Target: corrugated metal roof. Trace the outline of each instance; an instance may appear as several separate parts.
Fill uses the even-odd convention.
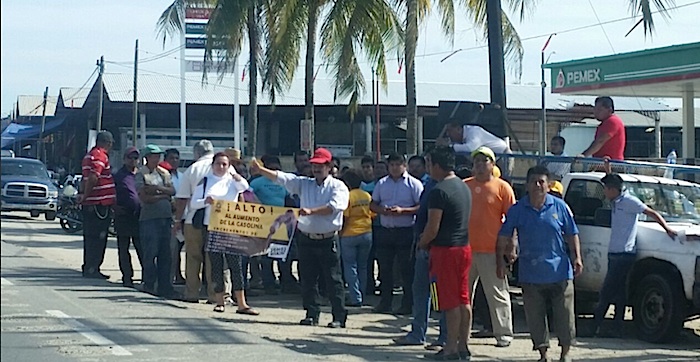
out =
[[[419,82],[416,86],[418,106],[438,106],[440,101],[458,100],[488,103],[490,96],[489,85],[483,85]],[[234,105],[234,89],[232,78],[225,79],[220,85],[216,76],[209,77],[209,84],[202,84],[200,75],[188,75],[186,83],[186,96],[188,104],[207,104]],[[180,103],[180,76],[168,75],[140,74],[138,80],[138,101],[149,103]],[[532,85],[507,85],[507,101],[509,109],[539,109],[541,105],[541,87]],[[111,102],[133,102],[133,76],[128,74],[105,74],[104,79],[106,91]],[[547,109],[565,110],[574,105],[592,105],[595,97],[589,96],[576,96],[545,93]],[[672,110],[667,106],[650,98],[614,97],[617,110]],[[335,100],[334,95],[333,81],[329,79],[317,79],[314,83],[314,99],[316,105],[347,105],[347,99]],[[383,105],[405,105],[405,90],[404,81],[389,82],[387,89],[380,92],[379,103]],[[278,96],[275,104],[281,106],[288,105],[299,106],[304,104],[304,78],[297,78],[286,93]],[[239,99],[241,105],[247,105],[247,81],[239,83]],[[360,100],[360,104],[372,105],[371,84],[367,84],[368,90]],[[258,105],[270,105],[271,101],[264,92],[260,92]]]
[[[42,116],[43,108],[42,106],[43,102],[43,95],[18,95],[17,102],[18,116],[23,117]],[[46,116],[54,116],[56,108],[57,100],[57,96],[47,96],[46,112]]]
[[[62,99],[64,109],[65,108],[82,108],[88,95],[90,92],[90,88],[81,88],[65,87],[61,87],[59,91],[59,98]]]

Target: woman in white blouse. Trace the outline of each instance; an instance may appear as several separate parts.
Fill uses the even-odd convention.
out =
[[[221,152],[214,155],[211,172],[199,184],[193,194],[190,205],[191,209],[201,209],[206,207],[204,219],[204,225],[208,226],[212,203],[216,200],[221,200],[237,202],[241,193],[249,188],[248,182],[238,174],[234,173],[230,167],[230,159],[225,153]],[[224,297],[224,282],[223,263],[225,258],[231,273],[232,288],[238,305],[237,314],[256,315],[260,314],[246,303],[244,289],[244,277],[242,267],[242,256],[235,254],[226,254],[218,252],[209,252],[211,264],[211,275],[216,295],[216,301],[215,312],[224,312],[225,308]]]

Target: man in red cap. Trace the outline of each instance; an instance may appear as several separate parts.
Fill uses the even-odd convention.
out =
[[[338,240],[338,232],[342,228],[343,212],[349,205],[349,191],[344,182],[329,175],[333,166],[331,152],[323,148],[317,148],[310,161],[312,168],[313,177],[299,176],[289,173],[267,169],[255,161],[251,163],[251,171],[262,175],[286,187],[290,193],[300,195],[300,208],[298,224],[299,236],[297,240],[298,254],[303,303],[307,316],[300,321],[300,325],[318,325],[320,312],[318,285],[319,276],[326,287],[328,296],[331,302],[333,319],[327,326],[331,328],[344,328],[346,324],[347,314],[344,304],[344,287],[341,273]]]
[[[130,147],[124,152],[123,165],[114,175],[114,180],[116,189],[115,222],[115,226],[117,237],[119,264],[120,270],[122,274],[122,282],[125,287],[133,287],[133,275],[134,273],[129,250],[130,244],[133,243],[135,249],[140,263],[143,257],[139,233],[139,225],[140,201],[136,187],[135,175],[138,173],[138,168],[140,157],[140,151],[135,147]]]

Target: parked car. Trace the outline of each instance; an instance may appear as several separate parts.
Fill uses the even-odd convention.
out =
[[[626,289],[628,300],[633,307],[633,319],[640,339],[652,342],[670,342],[682,330],[684,321],[700,314],[700,185],[682,180],[632,174],[621,174],[627,191],[658,212],[667,220],[671,228],[679,232],[680,237],[673,241],[658,224],[651,219],[641,214],[637,235],[637,256],[636,261],[627,279]],[[577,309],[582,305],[592,306],[602,286],[607,270],[607,254],[611,231],[610,226],[611,211],[609,202],[605,199],[601,180],[606,174],[599,172],[568,173],[563,179],[564,199],[572,210],[579,229],[584,271],[575,281]]]
[[[48,172],[44,164],[40,161],[35,159],[12,157],[2,157],[2,162],[0,182],[2,202],[1,211],[28,211],[32,217],[37,217],[43,213],[47,221],[55,220],[58,204],[58,189]]]

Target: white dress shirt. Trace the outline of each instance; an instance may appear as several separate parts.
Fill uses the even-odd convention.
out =
[[[510,153],[510,149],[507,143],[502,139],[492,134],[479,126],[471,125],[463,125],[463,139],[462,143],[453,143],[452,146],[456,153],[468,154],[480,147],[485,146],[491,149],[494,153],[499,154]]]
[[[349,191],[346,185],[340,180],[329,175],[319,186],[314,178],[306,177],[280,171],[277,171],[277,177],[276,182],[284,186],[292,194],[296,194],[300,196],[300,208],[316,208],[322,206],[330,206],[333,210],[331,214],[327,215],[312,215],[300,216],[298,221],[297,228],[301,231],[306,233],[323,234],[338,231],[342,228],[343,218],[343,211],[348,208],[349,200]]]
[[[207,176],[206,190],[204,190],[204,178],[197,187],[189,205],[189,209],[195,211],[205,207],[204,225],[208,225],[212,206],[205,203],[206,198],[210,196],[215,200],[238,201],[238,195],[249,188],[248,182],[243,178],[239,181],[235,181],[232,176],[228,173],[222,177],[217,176],[210,172]]]
[[[201,157],[197,161],[190,165],[182,175],[178,189],[177,187],[175,197],[179,199],[191,199],[195,194],[194,192],[201,180],[211,172],[211,168],[213,161],[214,153],[211,153]],[[183,216],[186,224],[192,224],[192,220],[196,211],[188,207]],[[235,168],[232,165],[229,169],[229,173],[236,174]]]

